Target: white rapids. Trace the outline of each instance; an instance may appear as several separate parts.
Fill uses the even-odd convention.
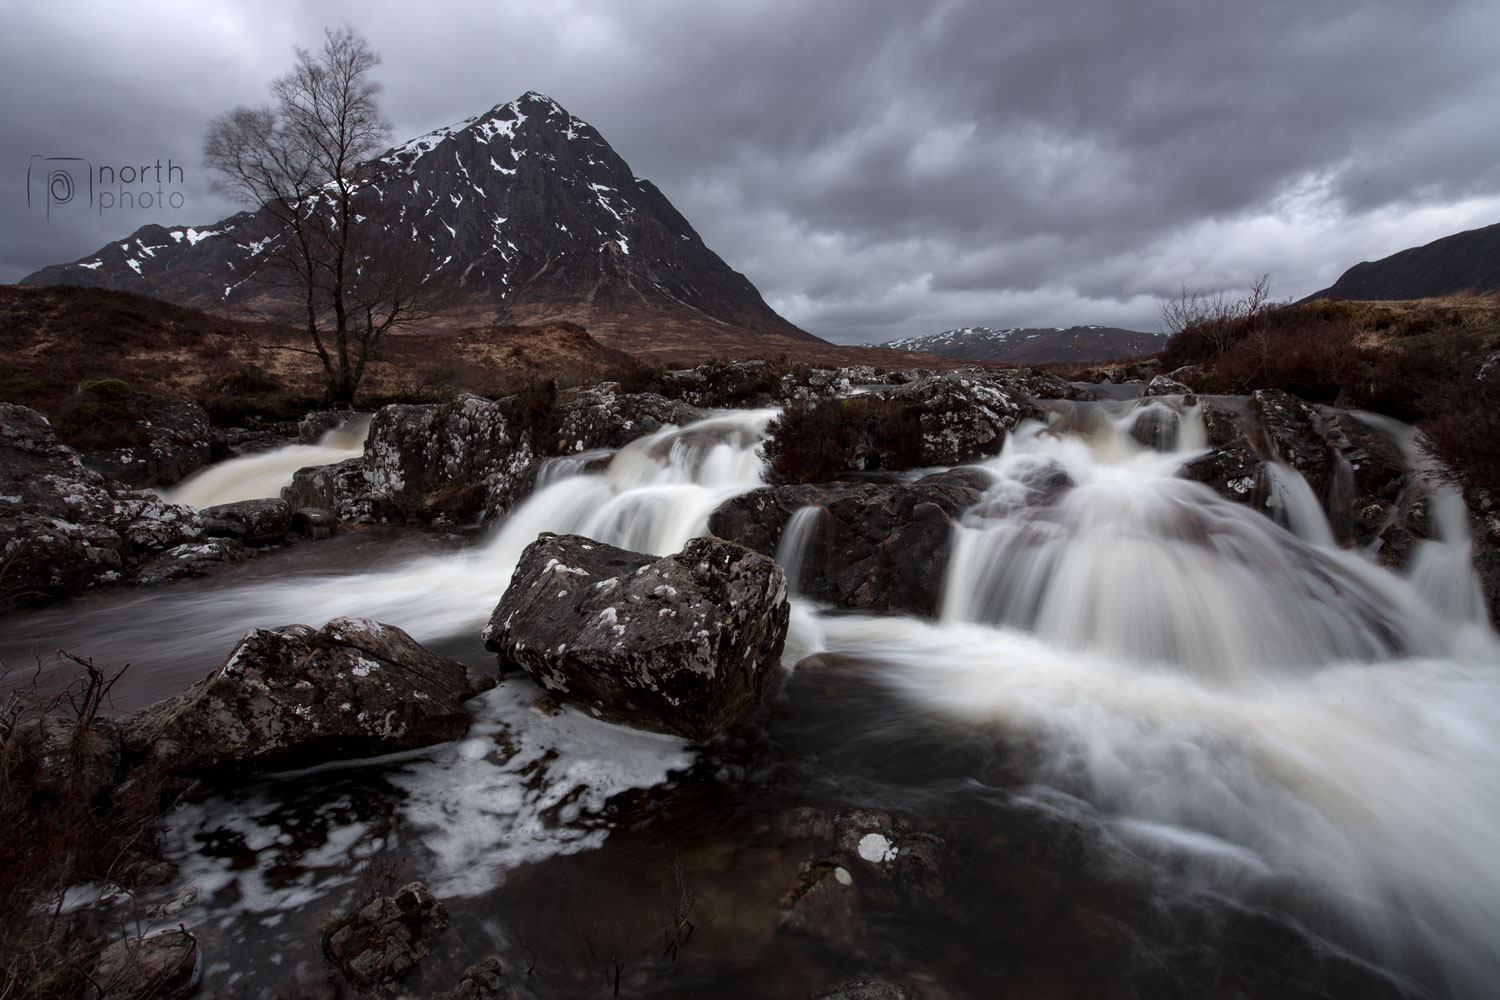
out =
[[[1027,752],[1033,782],[1099,817],[1116,840],[1188,889],[1253,901],[1272,898],[1331,940],[1449,996],[1487,997],[1500,968],[1500,645],[1477,597],[1462,501],[1430,482],[1438,538],[1421,544],[1405,576],[1378,567],[1366,553],[1339,550],[1305,482],[1289,467],[1273,470],[1271,517],[1177,476],[1204,444],[1197,410],[1172,402],[1179,419],[1171,451],[1147,450],[1129,435],[1144,404],[1100,404],[1093,419],[1019,426],[986,468],[992,485],[956,530],[940,620],[823,613],[795,600],[785,665],[816,651],[862,663],[913,711]],[[422,640],[477,633],[506,586],[522,550],[541,530],[578,533],[632,549],[668,554],[707,529],[708,514],[726,498],[764,484],[757,446],[775,410],[732,414],[646,436],[619,451],[603,473],[577,474],[583,463],[549,470],[540,489],[478,546],[359,574],[304,576],[186,595],[200,618],[217,617],[234,628],[359,614],[401,626]],[[542,725],[521,726],[514,695],[488,695],[474,737],[402,770],[394,780],[410,793],[407,818],[436,858],[432,878],[450,892],[479,893],[526,853],[492,855],[492,840],[529,829],[527,817],[575,779],[553,768],[529,793],[509,765],[491,762],[487,732],[503,717],[527,740],[549,740]],[[658,783],[690,756],[675,742],[616,743],[602,728],[583,739],[578,782],[607,790]],[[807,513],[787,535],[780,557],[807,579],[804,545],[817,519]],[[540,854],[597,842],[589,835],[536,843]],[[191,812],[179,821],[178,837],[217,820]],[[240,887],[272,910],[259,885]]]
[[[247,500],[277,498],[282,487],[289,485],[295,472],[305,467],[333,464],[361,455],[371,419],[366,416],[353,419],[324,433],[316,445],[289,445],[263,452],[231,458],[198,471],[161,493],[166,500],[199,508]]]
[[[1202,441],[1188,425],[1179,450],[1166,454],[1140,448],[1126,435],[1132,414],[1099,422],[1089,435],[1062,435],[1035,424],[1019,429],[988,468],[994,484],[958,530],[940,622],[844,616],[822,618],[820,647],[875,664],[884,680],[918,706],[1031,747],[1039,763],[1035,782],[1076,797],[1106,817],[1123,844],[1177,871],[1198,889],[1250,898],[1289,893],[1300,901],[1299,916],[1347,945],[1460,996],[1488,996],[1500,964],[1500,647],[1477,598],[1461,501],[1434,483],[1439,538],[1424,542],[1405,578],[1331,545],[1332,533],[1301,504],[1287,527],[1173,474]],[[1272,500],[1294,505],[1307,485],[1284,466]],[[1048,499],[1045,484],[1062,471],[1075,485]]]

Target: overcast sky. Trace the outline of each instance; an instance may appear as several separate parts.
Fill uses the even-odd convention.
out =
[[[924,3],[907,0],[510,0],[461,6],[395,1],[11,3],[1,44],[0,283],[84,255],[148,222],[206,225],[239,208],[210,194],[198,151],[207,120],[233,105],[264,103],[269,80],[291,67],[294,46],[317,47],[325,26],[352,26],[382,55],[383,107],[400,141],[537,89],[595,126],[638,175],[652,179],[730,266],[747,274],[777,311],[814,334],[845,342],[877,341],[965,326],[1106,324],[1157,330],[1159,298],[1187,288],[1240,288],[1268,272],[1275,297],[1299,297],[1330,284],[1349,265],[1500,220],[1500,4],[1493,0],[958,0]],[[69,156],[116,166],[162,163],[166,210],[93,206],[47,203],[33,158]]]

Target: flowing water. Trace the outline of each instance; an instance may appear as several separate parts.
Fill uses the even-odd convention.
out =
[[[362,455],[371,417],[362,415],[324,433],[316,445],[290,445],[264,452],[236,457],[200,470],[163,492],[164,499],[200,508],[246,500],[277,498],[282,487],[290,484],[293,473],[302,468],[336,463]]]
[[[168,846],[200,900],[179,917],[204,928],[210,988],[256,992],[317,968],[316,927],[359,894],[359,863],[401,857],[451,905],[468,961],[498,953],[528,996],[608,995],[612,971],[624,996],[806,996],[840,977],[897,976],[935,997],[1012,995],[1193,996],[1237,984],[1256,996],[1325,995],[1253,972],[1280,962],[1312,975],[1332,960],[1387,970],[1393,995],[1488,997],[1500,964],[1500,647],[1477,602],[1461,501],[1433,486],[1437,539],[1424,543],[1404,577],[1335,547],[1305,483],[1289,468],[1274,470],[1271,518],[1173,475],[1204,443],[1196,411],[1178,406],[1165,452],[1142,447],[1130,430],[1166,403],[1087,406],[1017,430],[985,468],[992,485],[957,527],[939,621],[833,613],[796,599],[780,690],[728,738],[705,748],[528,707],[537,692],[515,678],[476,701],[476,724],[461,742],[431,751],[271,780],[172,814]],[[125,700],[148,701],[204,675],[246,627],[358,614],[393,623],[449,654],[482,666],[478,635],[524,548],[542,530],[579,533],[629,548],[666,554],[704,530],[721,500],[761,484],[757,445],[771,410],[659,431],[622,449],[599,474],[583,463],[548,470],[537,492],[487,536],[365,535],[295,546],[214,581],[94,598],[7,620],[6,657],[47,641],[115,663],[129,657],[142,677]],[[777,903],[805,856],[784,811],[799,806],[882,808],[947,842],[942,901],[870,905],[841,947],[775,930]],[[804,579],[818,515],[799,511],[777,556]],[[695,931],[685,942],[664,931],[672,899],[689,900]]]

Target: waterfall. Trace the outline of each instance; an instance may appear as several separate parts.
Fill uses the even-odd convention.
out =
[[[1134,415],[1104,420],[1083,438],[1033,424],[1017,429],[999,457],[986,466],[996,481],[957,529],[941,613],[946,623],[974,622],[1019,629],[1061,647],[1105,652],[1146,665],[1176,663],[1223,679],[1246,678],[1269,669],[1306,668],[1347,660],[1375,661],[1399,654],[1442,653],[1450,646],[1415,588],[1356,554],[1340,551],[1305,481],[1284,465],[1274,472],[1281,512],[1296,533],[1175,473],[1202,439],[1194,411],[1186,411],[1178,449],[1166,453],[1144,448],[1128,435]],[[1062,472],[1073,486],[1036,503],[1032,483]]]
[[[1285,465],[1271,471],[1272,518],[1178,475],[1206,444],[1197,408],[1153,399],[1061,407],[1050,425],[1023,423],[984,468],[990,485],[956,527],[939,620],[822,612],[811,602],[794,598],[787,664],[813,652],[880,682],[877,733],[892,757],[919,752],[902,743],[918,718],[967,743],[988,741],[1025,766],[1030,788],[1145,863],[1164,888],[1274,908],[1359,956],[1397,969],[1442,995],[1486,997],[1500,969],[1500,661],[1500,647],[1478,596],[1462,499],[1431,476],[1424,483],[1436,528],[1402,575],[1375,565],[1370,554],[1338,550],[1305,481]],[[521,552],[541,531],[574,532],[628,548],[667,554],[706,529],[707,515],[726,498],[763,484],[758,445],[773,410],[726,414],[627,444],[598,472],[602,455],[548,468],[534,493],[484,538],[453,551],[329,571],[320,564],[297,574],[116,594],[12,622],[16,649],[42,621],[101,662],[131,660],[181,672],[179,688],[214,666],[245,627],[361,614],[402,626],[424,642],[475,636],[507,585]],[[679,743],[641,741],[570,713],[565,730],[528,709],[527,689],[509,682],[480,703],[481,718],[467,739],[399,769],[401,849],[423,844],[432,882],[451,894],[482,895],[513,865],[605,843],[602,803],[616,790],[657,784],[691,757]],[[382,835],[382,821],[363,817],[315,853],[321,874],[281,890],[271,846],[258,855],[263,876],[186,852],[185,877],[229,886],[223,927],[243,927],[245,914],[318,907],[323,894]],[[189,809],[178,821],[177,843],[227,829],[266,846],[281,836],[269,804]],[[817,510],[803,509],[785,526],[778,557],[794,582],[816,537]],[[928,800],[966,793],[986,776],[923,785]],[[1425,462],[1408,428],[1375,421],[1400,440],[1419,471]],[[511,764],[497,758],[502,729],[521,747]]]
[[[199,508],[247,500],[279,497],[281,488],[291,483],[293,474],[302,468],[336,463],[362,455],[364,441],[369,429],[370,416],[355,418],[324,433],[316,445],[288,445],[268,451],[232,458],[198,471],[161,493],[166,500]]]
[[[1500,970],[1494,948],[1500,927],[1500,647],[1478,601],[1462,504],[1430,482],[1439,537],[1424,544],[1405,579],[1333,546],[1296,472],[1277,469],[1290,529],[1172,474],[1194,451],[1153,452],[1127,441],[1129,416],[1114,415],[1081,437],[1034,425],[1019,428],[989,468],[995,484],[957,530],[941,624],[843,615],[822,620],[821,649],[868,663],[912,704],[1030,748],[1036,782],[1104,819],[1119,842],[1199,891],[1279,902],[1346,947],[1414,974],[1446,995],[1487,997]],[[1037,501],[1033,483],[1062,469],[1075,486]]]
[[[824,511],[820,506],[810,505],[799,508],[794,512],[783,529],[775,557],[776,561],[782,568],[786,577],[788,593],[794,596],[799,593],[801,571],[811,554],[809,550],[816,536],[816,530]]]

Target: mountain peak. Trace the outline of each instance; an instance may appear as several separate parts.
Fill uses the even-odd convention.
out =
[[[638,178],[596,130],[545,95],[530,91],[485,113],[396,145],[361,166],[353,212],[381,230],[426,272],[423,280],[451,286],[461,321],[508,323],[565,320],[581,324],[612,346],[630,348],[614,331],[679,325],[700,331],[683,343],[701,342],[703,334],[759,330],[811,340],[768,308],[750,282],[707,249],[689,224],[651,183]],[[264,209],[188,230],[147,226],[73,263],[47,267],[25,278],[24,283],[84,285],[131,291],[226,314],[260,309],[274,300],[275,291],[256,279],[284,235],[273,214]]]

